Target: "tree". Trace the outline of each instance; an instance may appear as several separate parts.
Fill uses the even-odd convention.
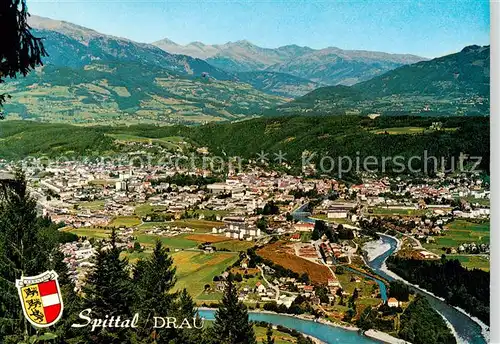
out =
[[[227,279],[226,286],[221,304],[215,315],[215,321],[211,330],[210,338],[213,342],[219,344],[256,344],[255,334],[252,326],[248,318],[248,313],[246,307],[242,302],[238,301],[237,291],[234,283],[232,274],[230,274]]]
[[[131,307],[134,295],[133,293],[134,289],[128,270],[128,260],[119,258],[121,250],[117,245],[117,237],[116,230],[113,229],[111,235],[109,244],[98,249],[93,270],[88,274],[87,283],[83,289],[85,297],[84,301],[85,307],[91,309],[93,318],[105,319],[106,315],[110,316],[132,317],[132,311]],[[102,331],[96,331],[89,334],[89,340],[96,343],[104,343],[117,344],[126,342],[130,334],[128,328],[103,328]]]
[[[271,324],[268,324],[266,334],[266,338],[267,339],[263,340],[263,344],[274,344],[275,342],[273,336],[272,338],[273,333],[272,329]]]
[[[195,326],[198,327],[202,325],[202,321],[197,312],[196,306],[192,298],[185,288],[179,294],[178,292],[176,301],[173,304],[173,312],[170,314],[177,319],[188,319],[191,323],[191,320],[195,319]],[[197,328],[183,327],[185,328],[174,330],[170,330],[168,339],[164,336],[159,338],[164,342],[190,344],[197,344],[203,342],[203,329]]]
[[[32,276],[48,270],[55,270],[59,275],[59,283],[63,297],[66,311],[78,314],[74,310],[78,309],[79,299],[73,290],[74,286],[70,281],[67,275],[67,267],[63,260],[63,254],[56,249],[60,238],[56,225],[47,218],[38,218],[36,212],[36,202],[28,193],[24,176],[18,172],[13,180],[0,180],[0,326],[0,343],[8,344],[25,342],[35,340],[47,340],[54,337],[68,339],[76,338],[78,336],[70,330],[71,315],[62,319],[48,332],[39,329],[37,334],[24,318],[14,281],[22,276]]]
[[[15,283],[21,276],[33,276],[45,271],[49,268],[50,261],[49,257],[56,247],[56,243],[43,239],[42,234],[42,228],[36,214],[36,202],[29,194],[26,188],[26,183],[23,175],[18,173],[13,180],[0,181],[0,309],[0,343],[14,343],[20,341],[26,335],[34,334],[33,328],[24,320]]]
[[[319,298],[321,303],[329,304],[328,289],[324,286],[317,286],[316,289],[315,293],[318,298]]]
[[[263,231],[267,229],[267,220],[263,217],[262,217],[258,219],[256,223],[257,228],[258,228]]]
[[[359,292],[357,288],[354,288],[352,296],[352,299],[355,300],[358,298],[359,294]]]
[[[2,38],[2,42],[0,45],[0,84],[4,82],[6,77],[13,78],[19,73],[25,75],[35,67],[42,64],[41,58],[47,55],[46,51],[40,38],[37,38],[32,35],[30,27],[27,22],[28,14],[26,0],[5,0],[0,2],[0,30]],[[5,102],[6,94],[0,94],[0,107]]]
[[[389,296],[397,299],[400,301],[409,301],[409,297],[410,291],[408,286],[402,282],[400,281],[392,281],[391,283],[390,281],[389,292]]]
[[[176,295],[168,293],[176,283],[175,273],[176,269],[173,264],[173,259],[168,253],[166,248],[162,246],[161,240],[157,240],[152,255],[146,260],[141,259],[136,264],[133,271],[133,284],[135,288],[135,305],[134,309],[140,313],[142,317],[145,317],[148,324],[154,316],[173,316],[173,305]],[[167,339],[175,336],[173,329],[159,329],[151,335],[151,329],[145,327],[137,330],[136,336],[146,342],[150,339],[154,341],[158,338]]]

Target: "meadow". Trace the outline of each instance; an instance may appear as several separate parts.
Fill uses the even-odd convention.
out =
[[[174,288],[176,290],[181,290],[184,288],[196,299],[200,296],[202,300],[206,301],[211,298],[203,294],[204,284],[212,284],[214,277],[223,273],[227,267],[233,264],[238,258],[238,254],[227,252],[217,252],[209,254],[196,251],[181,251],[172,254],[177,270],[177,282]],[[217,301],[221,295],[217,294],[213,297],[213,301]]]
[[[462,244],[467,243],[486,244],[490,244],[490,222],[478,223],[465,220],[455,220],[445,226],[444,236],[434,237],[435,241],[436,242],[427,244],[423,243],[424,247],[429,250],[440,255],[444,253],[442,248],[456,248]],[[487,258],[477,255],[458,255],[448,255],[448,257],[460,260],[463,266],[470,268],[479,268],[485,270],[489,270],[489,261]]]
[[[376,134],[385,134],[394,135],[415,134],[419,134],[427,132],[431,132],[434,130],[432,130],[427,127],[413,127],[409,126],[411,127],[398,127],[386,128],[373,130],[369,131]],[[459,128],[442,128],[443,131],[455,131]]]

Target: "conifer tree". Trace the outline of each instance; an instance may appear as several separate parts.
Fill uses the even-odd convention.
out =
[[[230,274],[227,279],[226,286],[221,304],[215,315],[215,321],[211,330],[211,337],[216,343],[231,344],[256,344],[255,334],[252,325],[249,321],[248,313],[246,307],[242,302],[238,301],[237,290],[234,284],[232,274]]]
[[[27,192],[25,179],[21,173],[17,173],[15,179],[0,181],[0,343],[19,343],[23,337],[34,334],[34,329],[24,318],[15,284],[15,280],[23,276],[33,276],[45,271],[49,268],[49,257],[56,247],[56,242],[45,242],[42,237],[40,224],[37,219],[36,208],[36,202]]]
[[[131,304],[133,300],[133,288],[132,281],[129,274],[128,263],[127,259],[120,259],[120,249],[117,245],[117,237],[116,230],[113,228],[109,244],[98,248],[98,252],[95,261],[95,266],[88,276],[86,285],[83,290],[85,296],[84,305],[92,310],[92,318],[106,319],[106,316],[120,316],[122,320],[131,319],[133,315],[131,308]],[[89,338],[89,342],[107,344],[119,344],[128,342],[129,333],[130,329],[124,328],[104,328],[94,332],[84,333]]]
[[[83,309],[82,300],[75,290],[75,286],[68,276],[69,270],[66,264],[63,262],[64,256],[58,249],[50,258],[51,265],[50,269],[56,271],[58,275],[58,280],[64,305],[63,316],[55,325],[51,332],[55,333],[57,337],[54,343],[81,343],[85,342],[84,337],[81,330],[76,328],[72,328],[71,325],[79,321],[79,312]]]
[[[152,330],[155,315],[161,317],[173,316],[174,303],[177,295],[173,293],[169,293],[176,281],[175,274],[176,270],[173,264],[173,259],[168,253],[167,249],[163,247],[161,241],[157,240],[152,255],[146,260],[139,260],[136,265],[133,272],[133,279],[135,290],[135,309],[145,321],[143,328],[137,330],[135,337],[145,343],[154,343],[161,338],[164,343],[167,339],[176,338],[175,329],[160,329]]]
[[[174,342],[178,343],[193,344],[197,344],[203,342],[204,330],[199,328],[203,323],[197,312],[196,306],[191,296],[185,288],[178,294],[178,298],[174,304],[174,315],[179,322],[186,318],[190,323],[189,327],[185,327],[177,330]]]
[[[2,38],[0,46],[0,84],[4,82],[6,76],[12,78],[18,73],[25,75],[31,70],[37,66],[42,64],[41,57],[47,55],[40,38],[33,37],[30,27],[27,22],[28,14],[26,0],[4,0],[0,2],[0,31],[2,34]],[[5,100],[6,96],[0,92],[0,108]]]

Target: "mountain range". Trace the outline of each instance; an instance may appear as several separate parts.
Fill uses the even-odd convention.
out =
[[[6,118],[82,124],[130,124],[134,123],[189,124],[239,120],[264,115],[313,114],[397,114],[422,113],[425,108],[425,114],[483,114],[487,113],[489,82],[489,47],[468,47],[459,53],[428,61],[412,55],[396,55],[374,52],[344,50],[333,48],[319,50],[291,45],[274,49],[260,48],[246,41],[211,46],[198,43],[182,46],[166,40],[151,44],[139,43],[123,38],[107,35],[67,22],[32,16],[29,21],[36,36],[42,37],[49,56],[43,58],[44,64],[26,77],[11,80],[1,86],[0,92],[12,95],[5,106]],[[349,86],[341,85],[327,86],[348,81],[369,80]]]
[[[180,45],[168,39],[163,39],[152,44],[167,52],[175,54],[181,54],[203,59],[212,65],[228,71],[237,72],[262,71],[285,73],[326,85],[334,85],[338,84],[349,85],[366,80],[403,65],[415,63],[427,59],[419,56],[405,54],[391,54],[379,52],[356,50],[344,50],[334,47],[330,47],[323,49],[315,49],[293,45],[283,46],[275,49],[263,48],[244,40],[217,45],[207,45],[200,42],[195,42],[185,45]]]
[[[269,115],[306,113],[311,114],[329,114],[398,115],[419,114],[439,116],[460,115],[489,115],[490,69],[490,46],[467,46],[459,52],[434,59],[400,67],[364,82],[359,83],[350,87],[339,85],[319,88],[291,102],[279,106],[275,109],[268,111]]]

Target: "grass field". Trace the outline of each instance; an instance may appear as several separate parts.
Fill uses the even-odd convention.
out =
[[[471,197],[462,198],[462,199],[472,204],[476,204],[477,203],[482,206],[486,206],[489,207],[490,205],[490,199],[484,198],[477,198]]]
[[[174,262],[177,267],[177,276],[178,280],[175,286],[175,290],[179,290],[186,288],[191,295],[196,299],[203,292],[205,284],[212,284],[214,276],[219,275],[229,266],[233,264],[238,258],[237,254],[225,252],[218,252],[210,254],[206,254],[201,252],[191,251],[180,251],[172,254]],[[202,298],[207,301],[206,295]],[[213,299],[218,301],[218,298]]]
[[[424,247],[438,254],[443,254],[442,247],[452,247],[456,248],[463,243],[472,243],[470,242],[490,244],[490,226],[489,222],[483,223],[480,224],[463,220],[456,220],[445,226],[446,230],[444,236],[435,237],[435,243],[423,244]]]
[[[313,283],[327,284],[328,279],[332,277],[331,273],[327,267],[323,265],[319,265],[290,253],[289,250],[284,247],[282,242],[278,242],[266,246],[256,252],[264,258],[272,261],[277,264],[289,269],[300,274],[306,272]]]
[[[211,233],[213,227],[219,227],[223,226],[223,222],[203,220],[193,219],[186,219],[184,220],[180,220],[155,223],[157,222],[146,222],[141,225],[139,229],[151,229],[156,226],[165,226],[167,225],[171,227],[186,227],[194,229],[198,233]]]
[[[149,143],[153,143],[158,144],[168,149],[174,150],[181,149],[184,145],[182,144],[183,140],[181,137],[168,137],[156,139],[157,138],[146,138],[138,136],[126,134],[108,134],[108,136],[112,137],[116,140],[120,142],[132,142]]]
[[[177,236],[171,237],[163,237],[154,235],[142,234],[133,234],[137,237],[137,241],[142,245],[147,246],[153,246],[158,238],[167,247],[171,249],[181,249],[196,248],[200,242],[190,240],[185,237],[190,234],[181,234]],[[111,233],[111,230],[107,230],[94,228],[80,228],[74,229],[65,230],[83,237],[101,239],[108,239]]]
[[[274,343],[277,344],[285,344],[296,343],[297,339],[290,335],[286,333],[277,331],[278,330],[273,330]],[[254,329],[256,337],[258,343],[262,343],[267,337],[266,338],[266,333],[267,329],[265,327],[255,326],[254,325]]]
[[[115,227],[132,227],[137,226],[141,224],[141,220],[138,218],[134,216],[119,216],[117,217],[116,217],[111,221],[109,225]]]
[[[447,255],[445,256],[449,259],[458,259],[464,267],[471,269],[477,268],[485,271],[489,271],[490,269],[490,260],[483,256],[461,255]]]
[[[137,237],[138,242],[146,246],[153,246],[158,238],[163,244],[167,247],[171,249],[183,249],[194,248],[198,246],[198,242],[186,239],[187,234],[183,234],[172,237],[162,237],[154,235],[142,234],[138,234]]]
[[[186,235],[186,239],[202,243],[208,242],[211,243],[218,243],[227,241],[232,240],[224,236],[208,234],[192,234],[187,236]]]
[[[141,252],[134,252],[130,253],[127,251],[122,251],[120,255],[121,258],[127,258],[129,262],[129,263],[134,264],[140,259],[146,259],[152,254],[152,250],[145,250]]]
[[[236,240],[231,240],[229,241],[219,242],[212,245],[218,249],[227,249],[234,252],[245,251],[249,248],[253,247],[254,243],[252,242]]]
[[[391,135],[413,134],[420,134],[425,132],[429,132],[432,131],[428,128],[422,127],[394,127],[392,128],[388,128],[372,130],[370,132],[377,134],[383,134],[387,133]],[[440,130],[445,131],[455,131],[459,128],[443,128]]]
[[[164,211],[168,208],[165,206],[155,206],[148,204],[141,204],[136,207],[134,212],[135,214],[136,215],[141,217],[155,212],[156,211]]]
[[[97,201],[92,201],[82,202],[78,204],[80,209],[98,210],[102,210],[104,209],[105,201],[103,200],[95,200]]]
[[[344,218],[340,218],[332,219],[328,218],[327,215],[323,214],[316,214],[311,217],[311,218],[315,219],[319,219],[324,221],[326,222],[330,222],[340,224],[352,224],[352,222],[348,219]]]
[[[64,230],[75,234],[81,237],[94,238],[102,239],[105,238],[109,238],[110,234],[111,234],[111,230],[107,230],[90,227],[85,227],[87,228],[79,228],[75,229],[73,228]]]

